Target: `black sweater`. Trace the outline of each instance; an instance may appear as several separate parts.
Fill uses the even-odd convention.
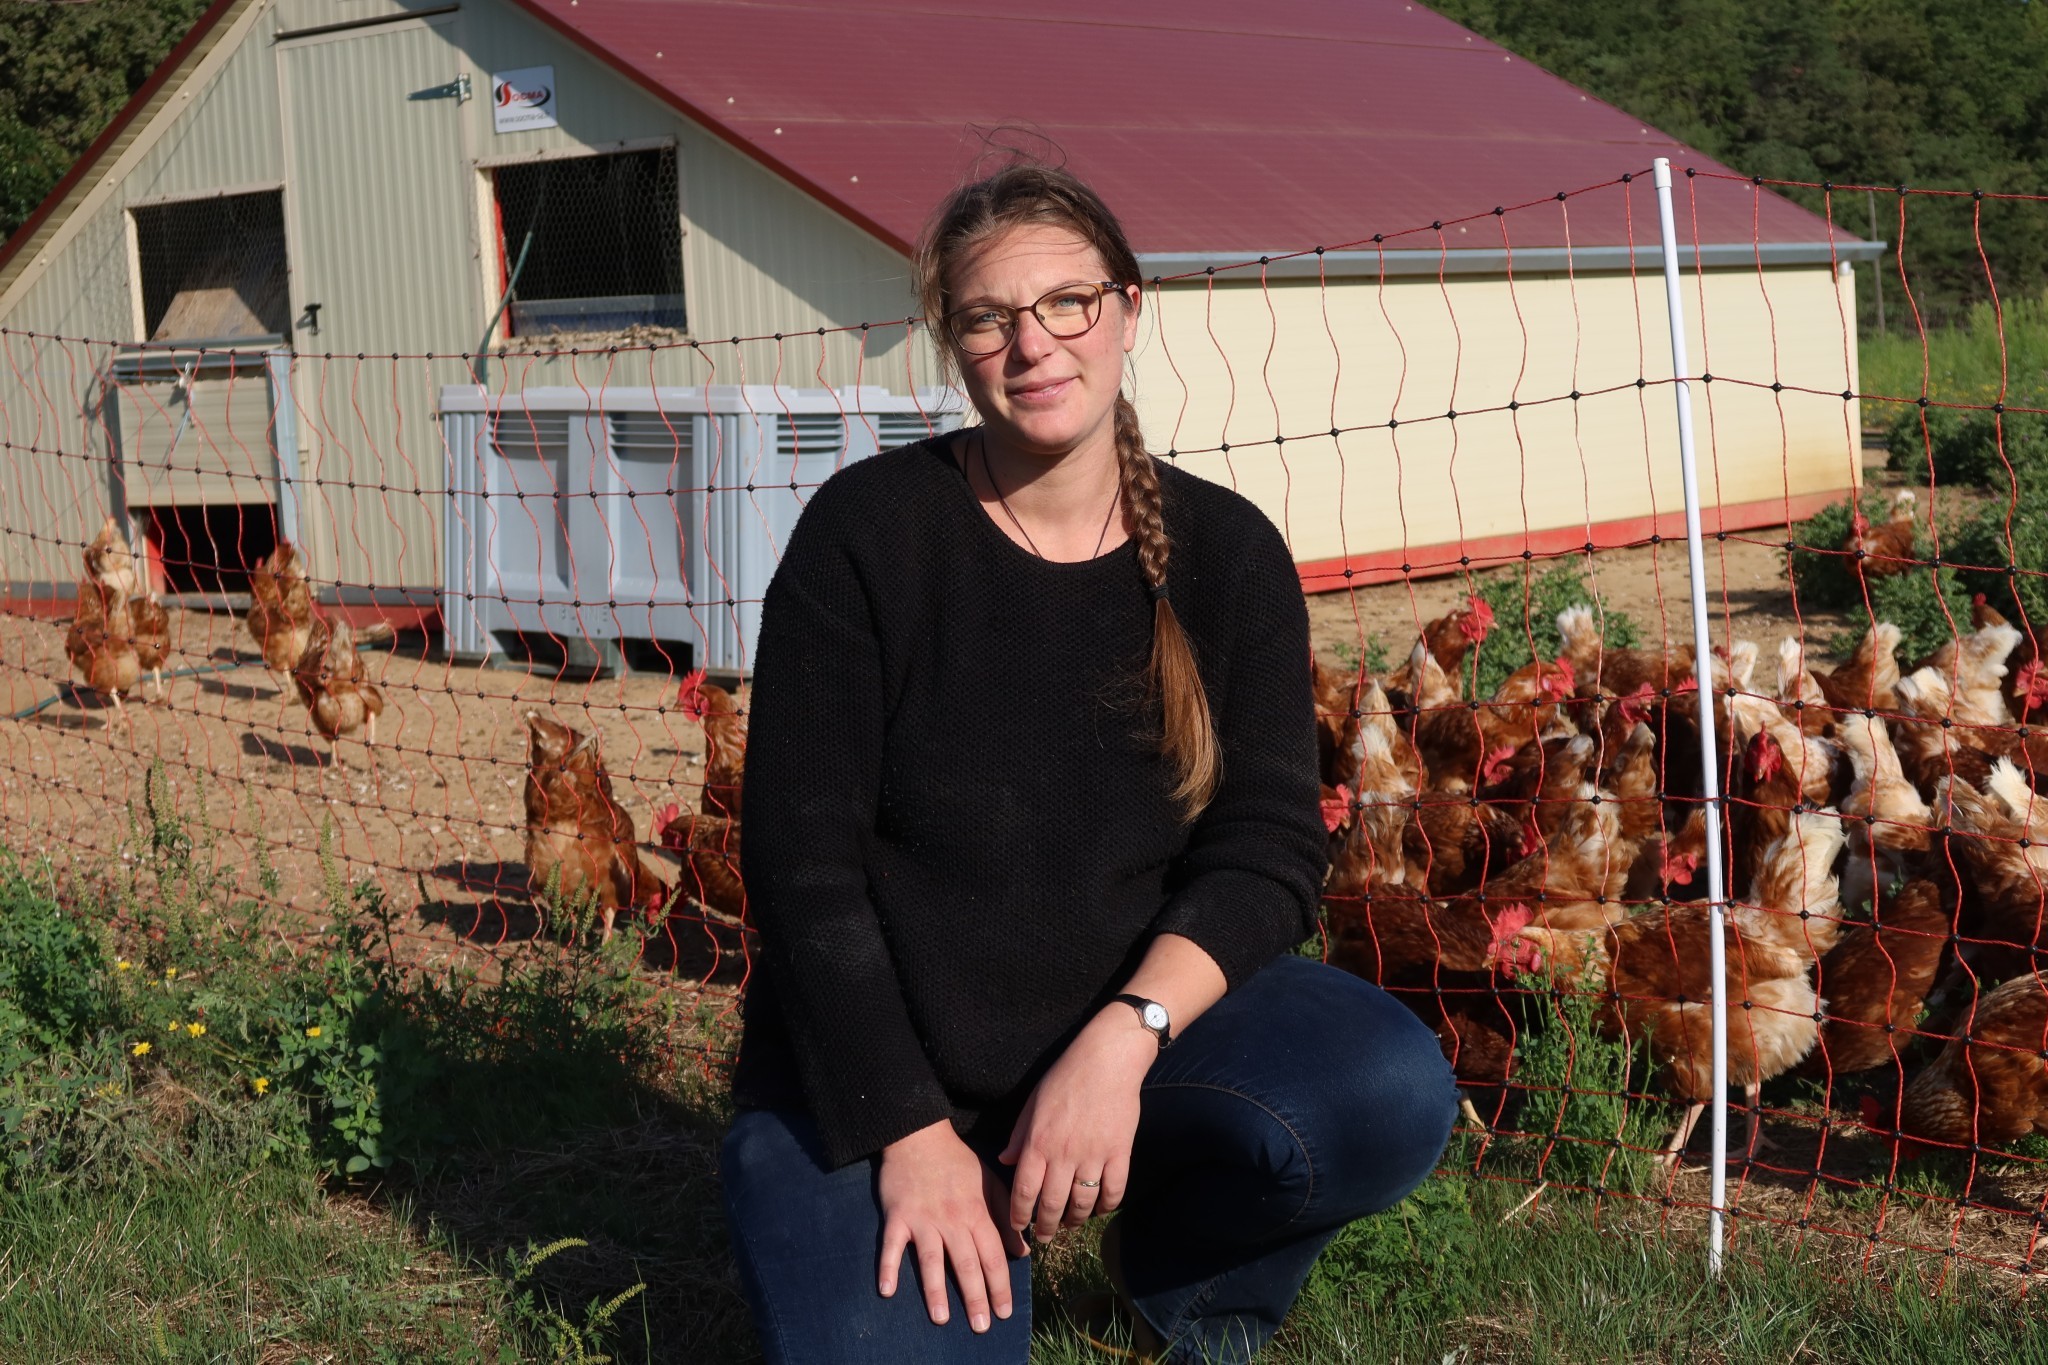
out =
[[[1158,705],[1145,697],[1153,612],[1132,543],[1080,564],[1045,562],[1009,540],[981,509],[959,469],[937,443],[918,443],[848,466],[818,489],[802,515],[765,597],[751,702],[743,872],[763,954],[750,988],[733,1090],[741,1107],[800,1106],[816,1119],[829,1163],[838,1167],[942,1118],[966,1133],[1012,1122],[1030,1088],[1084,1023],[1123,985],[1155,934],[1177,932],[1205,949],[1233,987],[1314,932],[1324,863],[1305,602],[1289,551],[1268,518],[1236,492],[1162,464],[1170,600],[1192,642],[1218,728],[1223,774],[1214,801],[1191,827],[1179,819],[1157,743]]]

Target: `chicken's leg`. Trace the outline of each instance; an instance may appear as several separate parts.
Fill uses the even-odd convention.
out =
[[[1477,1111],[1470,1098],[1461,1094],[1459,1101],[1459,1108],[1461,1113],[1470,1123],[1474,1129],[1483,1132],[1488,1131],[1488,1126]]]
[[[1702,1103],[1693,1103],[1688,1109],[1680,1124],[1658,1158],[1660,1163],[1668,1170],[1675,1170],[1681,1161],[1685,1147],[1696,1124],[1706,1106]]]
[[[1760,1151],[1776,1150],[1777,1144],[1762,1134],[1761,1104],[1760,1100],[1761,1080],[1750,1083],[1744,1087],[1745,1103],[1748,1112],[1747,1135],[1745,1149],[1745,1156],[1753,1157]]]

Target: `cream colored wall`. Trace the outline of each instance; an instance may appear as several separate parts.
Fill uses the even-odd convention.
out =
[[[1669,343],[1660,275],[1523,278],[1465,277],[1364,281],[1173,285],[1147,297],[1153,314],[1135,361],[1137,401],[1153,448],[1179,450],[1181,466],[1239,488],[1269,511],[1302,562],[1621,520],[1681,509]],[[1692,366],[1717,380],[1693,385],[1703,501],[1710,505],[1775,500],[1849,486],[1857,478],[1858,412],[1838,394],[1855,386],[1853,343],[1844,358],[1844,319],[1854,319],[1852,281],[1820,267],[1686,277]],[[1769,391],[1772,380],[1820,394]]]

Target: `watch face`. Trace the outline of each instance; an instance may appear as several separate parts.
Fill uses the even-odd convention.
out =
[[[1155,1002],[1144,1005],[1142,1013],[1143,1022],[1146,1027],[1155,1031],[1165,1030],[1168,1025],[1168,1014],[1164,1007]]]

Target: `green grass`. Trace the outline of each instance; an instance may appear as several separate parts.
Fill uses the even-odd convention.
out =
[[[2048,405],[2048,296],[2006,300],[2002,327],[1988,303],[1975,306],[1964,324],[1930,330],[1924,341],[1916,332],[1898,330],[1862,338],[1858,349],[1862,392],[1913,401],[1923,394],[1937,402],[1986,404],[1996,401],[2003,372],[2007,403],[2040,408]],[[1887,424],[1896,413],[1880,410],[1865,413],[1865,421]]]
[[[580,954],[541,944],[491,976],[418,974],[401,963],[383,893],[327,872],[332,929],[312,953],[286,947],[285,925],[226,894],[227,877],[207,831],[180,817],[157,774],[130,833],[137,857],[101,884],[56,891],[45,870],[0,858],[0,1360],[116,1362],[747,1362],[758,1358],[723,1237],[714,1165],[725,1100],[693,1045],[730,1042],[709,1020],[669,1007],[630,969],[630,950]],[[1537,1000],[1542,1025],[1526,1035],[1517,1077],[1533,1090],[1511,1123],[1537,1137],[1456,1138],[1441,1172],[1399,1208],[1338,1235],[1265,1359],[1273,1362],[1500,1360],[2042,1360],[2039,1299],[2015,1301],[2003,1285],[1952,1280],[1940,1296],[1910,1278],[1879,1280],[1854,1267],[1859,1242],[1789,1244],[1752,1230],[1719,1285],[1703,1280],[1697,1218],[1660,1229],[1656,1202],[1565,1193],[1564,1184],[1653,1191],[1640,1154],[1672,1116],[1663,1106],[1586,1093],[1641,1090],[1640,1064],[1597,1036],[1589,999],[1569,993]],[[1059,1294],[1101,1284],[1093,1226],[1062,1238],[1037,1259],[1033,1361],[1051,1365],[1090,1359],[1059,1321]],[[1959,1176],[1930,1167],[1908,1181],[1951,1196]],[[1517,1207],[1536,1180],[1554,1182],[1533,1206]]]

